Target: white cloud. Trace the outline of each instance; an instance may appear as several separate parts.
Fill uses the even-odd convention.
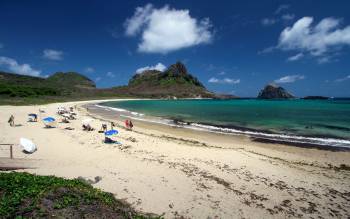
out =
[[[87,73],[91,73],[95,72],[95,69],[92,67],[87,67],[84,71]]]
[[[61,51],[49,49],[45,49],[43,52],[43,58],[45,58],[51,60],[58,61],[63,59],[63,52]]]
[[[304,57],[304,54],[303,53],[299,53],[295,55],[288,58],[287,61],[295,61],[299,60]]]
[[[219,75],[225,75],[227,73],[224,71],[222,71],[217,74]]]
[[[260,55],[270,53],[272,52],[277,48],[273,46],[270,47],[268,47],[260,51],[258,51],[259,56]]]
[[[126,29],[125,32],[127,36],[135,36],[141,33],[141,41],[138,45],[138,51],[148,53],[160,53],[164,54],[170,52],[184,48],[211,42],[213,34],[210,30],[212,25],[209,19],[205,18],[201,20],[191,17],[188,10],[180,10],[169,8],[169,5],[159,9],[154,8],[152,4],[148,4],[143,7],[137,7],[133,16],[127,19],[124,25]]]
[[[161,63],[156,64],[158,65],[152,66],[147,66],[139,68],[136,71],[136,73],[141,73],[146,70],[153,70],[164,71],[166,68],[166,66]]]
[[[14,73],[25,75],[35,76],[39,76],[41,72],[40,70],[36,70],[32,68],[29,64],[20,64],[15,60],[11,58],[5,57],[0,57],[0,66],[5,66],[6,68]]]
[[[348,80],[350,80],[350,75],[345,76],[347,77],[336,79],[335,82],[342,82]]]
[[[293,14],[285,14],[281,16],[282,20],[286,21],[290,21],[294,19],[295,17],[295,15]]]
[[[153,5],[151,4],[147,4],[146,6],[142,7],[136,7],[134,15],[130,18],[129,18],[126,20],[124,25],[126,29],[126,35],[130,36],[134,36],[138,33],[141,32],[142,27],[145,26],[150,19],[150,15],[151,15],[153,10]]]
[[[305,78],[303,75],[289,75],[282,77],[274,81],[276,83],[280,83],[278,84],[285,83],[292,83],[298,80],[301,80]]]
[[[284,4],[281,5],[276,9],[275,14],[278,14],[287,9],[291,6],[290,5]]]
[[[262,25],[266,26],[270,26],[276,23],[278,21],[276,19],[272,18],[265,18],[261,20]]]
[[[335,48],[339,48],[346,45],[350,45],[350,25],[342,29],[340,27],[340,20],[333,18],[326,18],[322,20],[316,25],[312,26],[313,18],[311,17],[303,17],[294,23],[293,27],[288,27],[283,30],[280,35],[279,40],[278,48],[285,50],[293,50],[310,53],[313,56],[323,56],[327,54],[331,50]]]
[[[226,84],[236,84],[240,83],[240,79],[234,79],[228,78],[220,79],[213,77],[209,79],[208,82],[211,83]]]
[[[116,75],[111,72],[107,72],[106,75],[107,77],[114,78],[115,76]]]
[[[101,77],[96,77],[95,80],[95,82],[97,82],[101,80]]]

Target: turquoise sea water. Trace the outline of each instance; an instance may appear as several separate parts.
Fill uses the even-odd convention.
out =
[[[114,108],[121,108],[129,111],[141,113],[146,115],[179,120],[191,123],[192,126],[211,129],[217,131],[251,134],[266,134],[262,136],[265,136],[273,138],[281,135],[294,136],[303,136],[301,142],[308,139],[333,139],[335,140],[324,144],[335,144],[339,146],[350,144],[350,99],[314,100],[268,100],[246,99],[238,99],[236,100],[138,100],[114,102],[107,102],[102,105]]]

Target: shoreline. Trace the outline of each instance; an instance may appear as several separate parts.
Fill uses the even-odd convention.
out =
[[[53,175],[70,179],[81,177],[93,180],[97,175],[102,179],[92,186],[114,194],[116,198],[125,200],[137,210],[143,212],[151,212],[169,218],[181,217],[190,218],[252,218],[323,217],[346,218],[350,216],[350,170],[350,153],[343,151],[336,152],[311,148],[292,147],[281,144],[253,142],[248,136],[218,134],[135,121],[133,131],[124,130],[122,120],[115,111],[104,111],[103,115],[97,113],[100,108],[90,107],[88,113],[82,105],[100,103],[100,99],[94,101],[59,103],[36,106],[0,106],[0,123],[1,132],[0,143],[17,143],[20,137],[29,138],[38,146],[38,150],[32,154],[24,154],[18,146],[14,147],[14,157],[31,163],[34,168],[18,170],[42,175]],[[55,113],[58,106],[76,106],[77,120],[71,120],[69,124],[57,123],[57,128],[45,129],[41,122],[33,123],[27,122],[27,114],[38,111],[40,107],[47,112],[39,117],[52,116],[59,118]],[[97,132],[103,122],[110,126],[109,121],[116,122],[119,133],[116,138],[121,144],[103,144],[104,135]],[[96,130],[89,132],[81,130],[81,121],[86,118],[93,118],[92,126]],[[15,123],[22,126],[10,127],[6,120],[11,113],[15,116]],[[8,157],[8,151],[0,149],[0,157]],[[66,130],[67,126],[74,130]]]
[[[120,116],[146,123],[152,123],[160,125],[174,126],[179,128],[183,128],[191,130],[197,130],[205,132],[210,132],[219,134],[236,135],[248,136],[253,140],[263,143],[282,144],[290,146],[295,146],[309,148],[316,148],[321,150],[350,151],[350,139],[340,138],[335,138],[334,136],[320,135],[297,135],[274,132],[269,130],[262,130],[232,125],[221,125],[199,122],[201,123],[195,122],[183,121],[178,119],[170,118],[155,117],[147,115],[148,116],[143,118],[144,114],[137,112],[129,111],[126,109],[100,105],[102,103],[97,103],[93,104],[89,104],[89,107],[93,105],[109,111],[110,109]]]

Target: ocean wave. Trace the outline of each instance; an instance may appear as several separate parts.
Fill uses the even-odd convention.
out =
[[[312,137],[296,135],[279,134],[275,133],[270,133],[254,130],[243,130],[235,128],[231,128],[221,127],[217,126],[198,123],[192,123],[180,122],[174,123],[174,120],[157,117],[144,117],[144,114],[129,111],[124,109],[105,106],[95,105],[102,108],[114,110],[115,111],[128,113],[131,115],[119,115],[122,117],[141,121],[167,125],[172,127],[185,128],[200,131],[206,131],[214,133],[224,134],[239,135],[245,135],[256,138],[260,138],[291,143],[310,144],[315,145],[337,147],[350,149],[350,140],[331,138]]]

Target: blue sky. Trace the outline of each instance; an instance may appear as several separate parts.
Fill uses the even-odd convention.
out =
[[[154,68],[161,69],[177,61],[183,61],[190,72],[199,78],[209,90],[224,93],[229,93],[244,97],[254,97],[265,84],[272,82],[282,85],[297,96],[314,95],[339,96],[350,96],[350,13],[350,2],[346,0],[332,1],[248,1],[130,1],[19,1],[0,1],[0,70],[44,77],[58,71],[76,71],[87,76],[96,82],[98,87],[107,87],[127,84],[130,77],[141,69]]]

